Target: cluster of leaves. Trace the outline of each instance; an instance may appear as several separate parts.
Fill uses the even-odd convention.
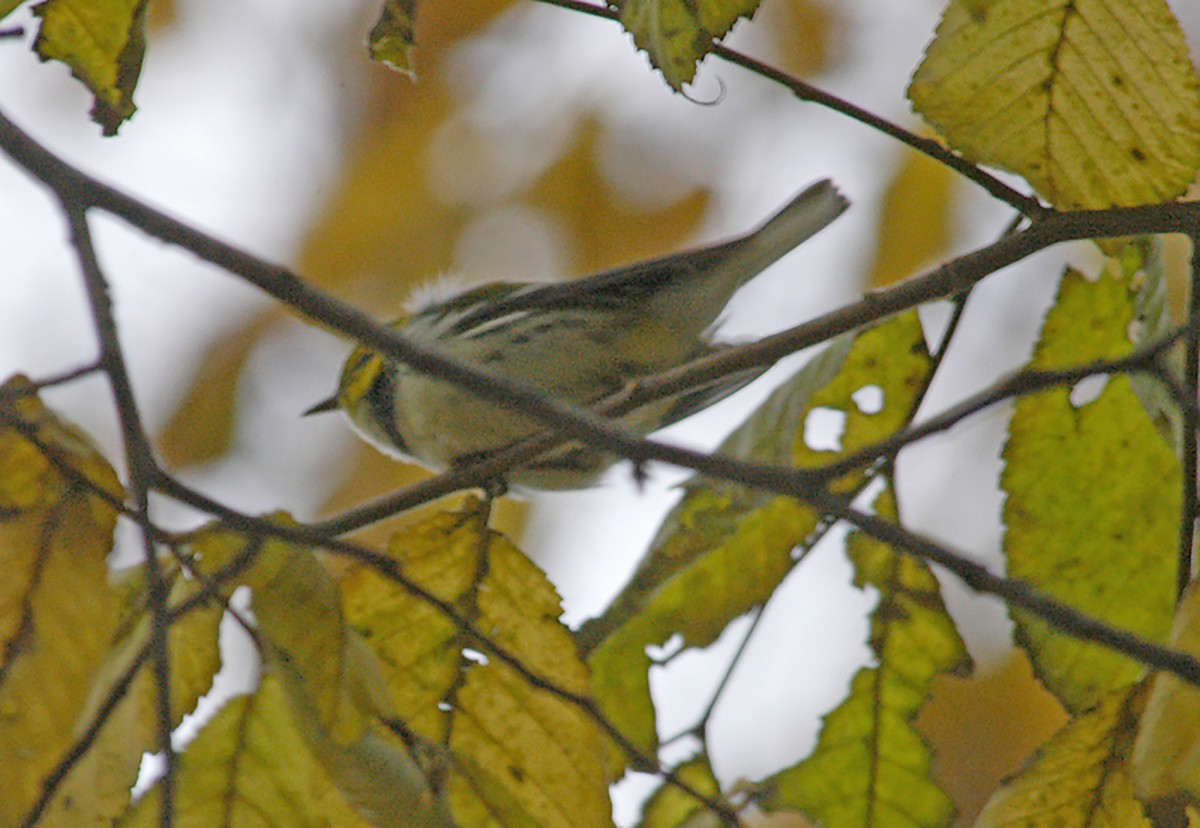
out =
[[[283,517],[253,518],[209,501],[155,468],[123,483],[86,437],[40,404],[37,384],[18,377],[0,389],[0,567],[0,825],[608,825],[608,786],[630,768],[662,775],[666,783],[643,811],[647,827],[736,821],[745,806],[800,813],[827,826],[950,824],[954,806],[932,777],[933,754],[912,724],[938,675],[968,672],[970,661],[927,558],[1011,602],[1019,645],[1071,720],[986,806],[979,825],[1183,825],[1200,793],[1200,665],[1196,661],[1200,592],[1189,589],[1195,503],[1198,304],[1173,328],[1156,238],[1101,242],[1106,261],[1095,275],[1067,270],[1026,371],[920,426],[913,423],[957,329],[953,323],[934,348],[912,301],[899,313],[879,295],[864,305],[874,322],[843,330],[727,440],[716,454],[732,462],[693,482],[665,520],[640,569],[608,611],[573,634],[560,624],[556,591],[512,543],[489,526],[489,506],[474,501],[414,518],[377,551]],[[1015,171],[1054,209],[1092,208],[1095,226],[1121,227],[1122,206],[1171,205],[1200,171],[1200,88],[1177,24],[1163,0],[953,0],[909,90],[913,103],[964,161]],[[676,637],[686,647],[707,647],[737,618],[760,611],[836,519],[857,527],[848,547],[857,585],[879,594],[869,627],[874,663],[858,672],[809,756],[769,777],[722,790],[703,751],[678,767],[662,765],[647,650]],[[902,528],[892,463],[902,447],[1014,396],[1003,474],[1006,580]],[[39,6],[38,54],[66,61],[96,94],[95,118],[111,133],[131,114],[147,2],[51,0]],[[591,6],[582,11],[619,18],[675,89],[691,81],[696,65],[755,3],[626,0],[617,13]],[[226,702],[177,755],[170,736],[214,684],[222,620],[249,633],[263,662],[256,690]],[[410,70],[414,3],[389,0],[370,40],[373,57]],[[136,523],[159,563],[109,581],[104,564],[118,519]],[[186,535],[162,531],[142,512],[148,488],[214,514],[212,526]],[[838,450],[815,450],[803,438],[813,412],[833,412],[842,423]],[[143,752],[164,751],[168,772],[136,802],[131,796]],[[1036,228],[1052,211],[1015,194],[1011,201]],[[252,616],[229,605],[236,589],[249,590]],[[959,312],[968,300],[970,282],[946,291]],[[14,131],[3,130],[0,144],[16,157]],[[790,478],[753,476],[761,470],[789,469]],[[1077,383],[1103,376],[1098,392]]]

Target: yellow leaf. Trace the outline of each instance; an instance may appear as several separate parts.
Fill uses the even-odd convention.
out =
[[[400,741],[386,730],[393,708],[379,662],[342,616],[340,590],[328,570],[311,549],[272,539],[252,539],[219,529],[201,534],[192,547],[210,576],[248,554],[252,561],[238,581],[250,587],[260,646],[266,663],[284,690],[299,730],[337,788],[360,814],[369,815],[378,826],[406,825],[409,815],[426,821],[419,824],[444,824],[445,820],[430,806],[426,781]]]
[[[149,0],[47,0],[33,8],[42,21],[34,47],[43,60],[56,59],[70,67],[73,75],[83,81],[94,94],[94,104],[90,114],[95,122],[101,125],[105,135],[114,135],[122,123],[131,117],[136,109],[132,97],[140,72],[144,53],[146,12]]]
[[[771,59],[772,65],[791,76],[812,77],[828,69],[837,61],[841,50],[837,45],[837,33],[852,24],[846,19],[851,13],[843,7],[826,3],[822,0],[793,0],[787,3],[768,3],[757,12],[756,24],[759,30],[771,38],[772,54],[779,56]]]
[[[409,75],[415,79],[415,71],[412,59],[412,54],[415,43],[415,32],[416,0],[385,0],[380,16],[368,35],[368,47],[371,58],[393,69]]]
[[[87,710],[81,718],[81,725],[90,725],[99,714],[101,706],[141,660],[119,703],[113,708],[93,744],[68,777],[45,820],[45,825],[83,826],[89,818],[97,826],[107,826],[128,807],[131,788],[137,780],[143,753],[158,751],[156,716],[157,688],[147,649],[152,621],[146,609],[144,585],[140,569],[126,575],[125,593],[134,598],[138,606],[130,609],[131,620],[121,632],[95,682]],[[172,621],[168,636],[173,726],[178,726],[185,715],[193,712],[200,697],[211,689],[213,678],[221,665],[217,638],[224,607],[202,604]],[[195,595],[201,587],[197,581],[178,578],[168,600],[172,609]]]
[[[916,722],[917,729],[929,743],[936,757],[934,778],[956,804],[961,824],[971,824],[1002,780],[1016,772],[1039,746],[1066,723],[1068,718],[1057,700],[1036,680],[1024,651],[1015,648],[999,662],[993,662],[968,679],[942,675],[933,681],[931,698],[924,704]]]
[[[1003,512],[1008,575],[1029,582],[1075,608],[1154,641],[1165,640],[1172,614],[1180,499],[1180,464],[1133,392],[1127,375],[1111,376],[1096,400],[1075,405],[1070,388],[1059,388],[1017,401],[1003,455],[1005,466],[1000,483],[1008,495]],[[1031,367],[1053,369],[1121,356],[1134,347],[1128,336],[1141,282],[1111,269],[1094,282],[1071,269],[1063,278],[1056,304],[1047,316]],[[1143,672],[1142,665],[1097,644],[1082,643],[1023,613],[1013,612],[1019,640],[1028,650],[1038,676],[1072,713],[1089,709],[1114,689],[1133,683]]]
[[[0,21],[1,21],[22,4],[25,0],[0,0]]]
[[[976,828],[1137,828],[1150,825],[1134,795],[1128,757],[1144,695],[1140,688],[1128,688],[1113,693],[1094,709],[1078,716],[1042,746],[1032,763],[1005,784],[989,801],[975,824]]]
[[[491,653],[438,608],[364,565],[348,572],[343,581],[347,618],[362,634],[384,664],[398,715],[417,738],[448,747],[448,796],[456,821],[465,826],[489,824],[610,824],[603,741],[595,723],[576,706],[541,687]],[[573,639],[559,621],[559,598],[543,574],[503,537],[484,527],[478,504],[471,503],[461,512],[441,513],[394,536],[390,549],[407,577],[472,620],[477,629],[541,680],[583,698],[588,692],[588,672],[578,658]]]
[[[599,149],[603,127],[590,117],[578,125],[572,142],[563,155],[539,180],[528,198],[532,205],[547,211],[566,226],[572,243],[574,264],[581,273],[589,273],[658,255],[680,247],[695,233],[709,205],[709,191],[698,190],[668,206],[650,211],[636,207],[614,190],[601,166]]]
[[[379,823],[368,821],[355,812],[335,788],[321,762],[314,755],[289,704],[287,693],[278,677],[268,671],[255,694],[232,698],[205,726],[180,757],[173,812],[177,828],[206,828],[220,826],[274,826],[292,828],[378,828]],[[117,823],[120,828],[149,828],[159,825],[161,786],[157,786]]]
[[[193,375],[185,393],[155,442],[165,463],[173,469],[204,463],[222,457],[231,445],[235,431],[238,382],[247,361],[265,333],[282,317],[277,308],[273,308],[225,335],[211,345]]]
[[[316,724],[336,742],[351,743],[362,737],[374,716],[388,716],[392,712],[381,683],[383,677],[361,658],[360,641],[342,617],[340,592],[330,573],[311,550],[270,541],[264,544],[255,566],[245,579],[253,591],[253,609],[263,636],[267,659],[276,664],[282,678],[310,706]]]
[[[1139,797],[1148,800],[1167,799],[1183,794],[1193,802],[1200,802],[1200,694],[1195,687],[1168,673],[1158,673],[1152,680],[1150,693],[1132,754],[1135,783]],[[1169,640],[1171,648],[1195,655],[1200,655],[1200,590],[1193,581],[1180,603]]]
[[[874,288],[884,287],[905,278],[946,252],[949,241],[952,199],[955,175],[947,166],[909,148],[904,148],[901,166],[886,190],[882,207],[880,234],[868,282]]]
[[[647,52],[652,64],[663,73],[664,78],[676,92],[693,80],[698,62],[712,49],[714,42],[724,37],[740,18],[752,16],[762,0],[623,0],[619,3],[621,23],[632,35],[637,47]]]
[[[1200,89],[1182,33],[1165,0],[952,0],[908,92],[917,110],[969,159],[1017,172],[1055,206],[1099,208],[1159,202],[1179,196],[1194,179],[1200,163]]]
[[[25,379],[7,382],[0,391],[0,741],[0,798],[4,816],[18,822],[42,793],[43,781],[56,767],[77,738],[74,726],[86,706],[90,688],[103,662],[118,620],[116,597],[107,580],[106,557],[110,550],[117,513],[114,506],[124,495],[114,472],[83,434],[44,408]]]

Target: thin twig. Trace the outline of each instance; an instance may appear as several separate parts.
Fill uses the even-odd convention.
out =
[[[30,380],[28,385],[0,388],[0,405],[5,405],[16,400],[35,395],[45,389],[72,382],[103,369],[97,361],[42,378],[38,380]]]
[[[714,45],[712,53],[734,64],[747,69],[762,77],[784,86],[792,91],[799,99],[817,104],[846,115],[856,121],[876,130],[945,165],[981,187],[994,197],[1033,219],[1050,211],[1035,198],[1021,193],[936,141],[915,134],[868,111],[764,63],[718,43]]]
[[[917,135],[879,116],[764,63],[727,47],[715,39],[711,45],[712,54],[788,89],[801,100],[819,105],[842,114],[903,144],[949,167],[981,187],[994,197],[1004,202],[1028,217],[1038,217],[1049,210],[1036,199],[1019,192],[974,164],[935,141]],[[597,5],[579,0],[538,0],[546,4],[615,22],[620,22],[619,10],[611,6]]]
[[[1184,370],[1183,389],[1190,404],[1181,406],[1182,433],[1181,439],[1182,489],[1177,575],[1177,597],[1181,598],[1192,578],[1193,570],[1193,554],[1197,513],[1197,429],[1200,425],[1195,403],[1200,392],[1200,257],[1197,253],[1200,236],[1192,236],[1191,275],[1186,333],[1184,340]]]
[[[152,665],[156,686],[156,709],[158,745],[164,756],[163,796],[159,825],[168,828],[173,824],[174,789],[177,761],[171,741],[173,725],[170,689],[169,619],[167,604],[167,585],[156,556],[153,522],[149,510],[149,491],[157,469],[143,426],[122,353],[107,282],[99,266],[83,206],[64,199],[61,203],[70,229],[70,239],[79,262],[100,347],[100,364],[109,380],[123,436],[129,479],[129,490],[134,502],[136,520],[142,531],[143,551],[151,613],[151,637]]]

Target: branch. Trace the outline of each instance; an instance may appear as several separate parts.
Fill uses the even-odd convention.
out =
[[[39,380],[29,380],[28,385],[0,388],[0,407],[23,398],[36,395],[45,389],[73,382],[84,377],[103,370],[99,362],[93,362],[73,369],[69,369],[43,378]]]
[[[170,664],[168,636],[170,622],[167,604],[167,586],[156,555],[154,539],[155,528],[149,513],[149,490],[157,468],[138,410],[119,341],[107,282],[99,266],[83,206],[63,198],[61,204],[69,224],[71,245],[75,248],[89,300],[100,347],[100,366],[108,378],[123,435],[130,491],[135,501],[135,519],[140,527],[152,620],[150,642],[156,689],[156,717],[158,745],[164,755],[163,798],[160,820],[161,828],[170,828],[173,822],[173,807],[177,762],[171,739],[173,724],[170,691]]]
[[[370,317],[314,288],[283,267],[275,266],[200,232],[88,176],[51,154],[0,114],[0,145],[17,163],[57,192],[68,192],[75,203],[103,208],[155,237],[188,250],[250,282],[289,308],[392,358],[455,383],[477,395],[537,419],[563,437],[577,439],[640,464],[655,460],[696,468],[688,456],[647,441],[581,407],[549,399],[526,383],[513,381],[415,346],[392,328],[374,322]],[[637,393],[620,403],[631,408],[680,384],[691,387],[744,368],[770,364],[791,353],[907,309],[962,292],[995,271],[1060,242],[1101,237],[1166,232],[1188,232],[1200,223],[1200,203],[1171,203],[1139,207],[1049,214],[1022,231],[954,260],[922,276],[906,281],[748,347],[697,361],[638,385]],[[611,414],[623,409],[615,405],[601,409]]]

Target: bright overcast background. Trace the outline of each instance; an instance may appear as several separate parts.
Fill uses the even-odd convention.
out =
[[[583,122],[599,125],[597,151],[607,184],[630,204],[659,210],[701,187],[712,192],[696,241],[743,232],[812,180],[831,176],[855,203],[849,213],[742,293],[731,307],[723,335],[743,339],[782,329],[857,297],[873,254],[882,194],[903,157],[900,147],[859,124],[796,100],[764,80],[710,58],[687,99],[670,92],[615,24],[524,1],[453,45],[419,83],[444,82],[455,105],[428,153],[397,154],[393,162],[410,176],[427,176],[428,192],[470,214],[444,267],[478,278],[546,278],[579,273],[554,218],[510,197],[546,169]],[[412,81],[366,59],[363,43],[379,3],[313,0],[176,0],[171,21],[152,32],[132,120],[108,140],[86,118],[91,99],[60,64],[40,64],[23,40],[0,40],[0,109],[52,150],[125,191],[266,259],[299,267],[309,230],[331,210],[347,160],[383,90]],[[714,765],[724,780],[769,773],[809,751],[823,714],[844,695],[850,675],[869,660],[863,614],[875,599],[852,588],[840,542],[824,543],[782,588],[713,722]],[[210,495],[246,511],[286,510],[312,518],[347,472],[343,459],[359,450],[340,418],[300,418],[299,412],[331,392],[347,345],[296,320],[272,328],[254,348],[238,386],[239,420],[230,452],[183,475]],[[165,426],[210,345],[260,315],[271,303],[255,290],[106,216],[94,221],[142,411],[152,433]],[[0,374],[51,375],[94,359],[96,345],[62,217],[39,185],[0,159]],[[652,467],[651,484],[640,494],[621,468],[599,490],[534,497],[525,545],[558,585],[572,624],[600,611],[628,574],[672,499],[681,473]],[[917,127],[903,91],[942,10],[939,0],[824,0],[823,69],[805,78],[886,118]],[[904,454],[900,471],[906,521],[983,560],[996,561],[1000,538],[997,458],[1006,412],[999,409]],[[985,385],[1025,360],[1064,252],[1058,250],[986,282],[971,302],[965,337],[935,389],[935,405]],[[737,639],[728,633],[709,653],[685,657],[654,677],[666,736],[694,717]],[[120,457],[119,437],[103,381],[95,378],[47,393],[48,401],[96,437],[112,458]],[[968,184],[954,189],[954,251],[994,239],[1010,215]],[[992,658],[1005,649],[1007,629],[999,605],[953,590],[949,599],[977,657]],[[771,387],[769,379],[665,434],[665,438],[711,448]],[[729,44],[771,62],[777,55],[781,30],[802,38],[783,0],[766,0],[756,23],[740,25]],[[382,317],[395,312],[408,289],[385,284],[351,297]],[[1175,4],[1193,33],[1199,16],[1192,3]],[[460,5],[460,0],[427,0],[427,7]],[[632,811],[623,798],[617,814],[627,822]],[[777,382],[799,362],[771,373]]]

